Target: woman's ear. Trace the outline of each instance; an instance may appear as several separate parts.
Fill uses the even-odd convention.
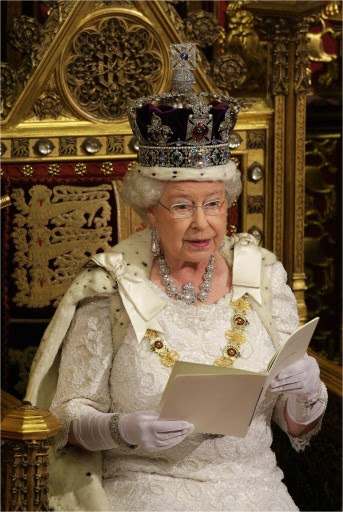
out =
[[[152,206],[146,209],[147,214],[150,224],[153,225],[155,224],[155,218],[154,207]]]

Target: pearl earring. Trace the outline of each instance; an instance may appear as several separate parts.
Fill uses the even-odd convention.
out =
[[[151,250],[154,256],[156,257],[160,255],[161,253],[161,249],[160,245],[159,238],[155,225],[152,226],[151,241]]]

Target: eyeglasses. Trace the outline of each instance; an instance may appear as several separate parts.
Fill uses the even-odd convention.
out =
[[[169,211],[174,218],[185,218],[193,216],[195,213],[197,208],[202,208],[205,215],[217,215],[221,213],[221,209],[226,199],[222,200],[215,200],[209,201],[201,205],[197,205],[186,203],[181,203],[175,204],[169,207],[166,206],[160,202],[158,203],[164,208]]]

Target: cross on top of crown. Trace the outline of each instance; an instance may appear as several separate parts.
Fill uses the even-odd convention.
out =
[[[176,68],[183,67],[194,69],[196,68],[196,44],[192,43],[185,44],[171,44],[170,47],[172,65],[172,69],[175,70]]]

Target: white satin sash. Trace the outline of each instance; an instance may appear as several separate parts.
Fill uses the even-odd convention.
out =
[[[130,319],[138,341],[140,343],[144,337],[147,329],[152,329],[164,333],[163,329],[155,317],[160,310],[165,306],[165,302],[153,291],[146,281],[141,277],[133,275],[127,272],[127,268],[121,253],[112,253],[109,258],[108,254],[102,253],[96,255],[91,258],[96,264],[106,269],[114,280],[118,285],[118,289],[126,311]]]
[[[233,277],[233,291],[232,300],[234,301],[240,298],[245,294],[249,294],[260,306],[262,304],[261,289],[261,277],[262,255],[261,249],[257,246],[257,242],[253,236],[245,233],[243,234],[233,236],[234,242]]]

